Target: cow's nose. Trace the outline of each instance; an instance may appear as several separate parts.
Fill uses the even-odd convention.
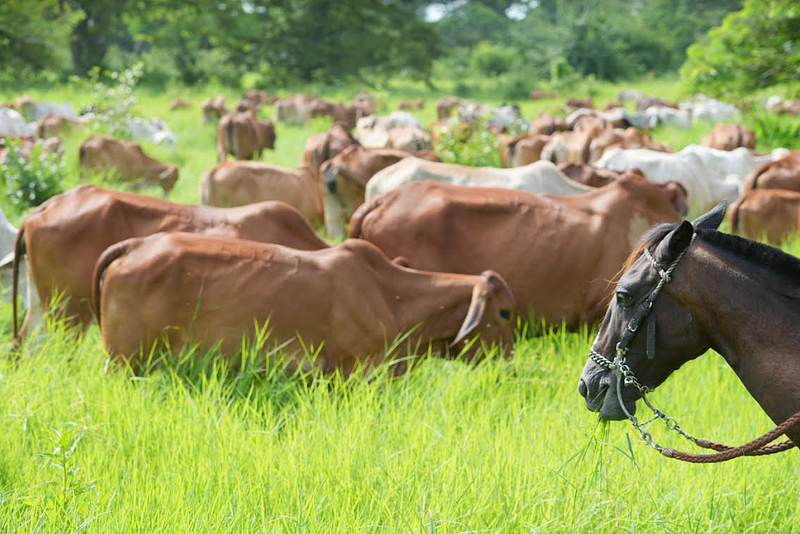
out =
[[[583,379],[580,379],[578,388],[580,395],[584,398],[586,398],[588,394],[588,387],[584,381]]]

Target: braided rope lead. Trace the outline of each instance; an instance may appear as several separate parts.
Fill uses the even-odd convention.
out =
[[[773,454],[793,448],[796,444],[790,440],[771,445],[766,445],[800,422],[800,412],[798,412],[769,432],[750,442],[738,447],[728,447],[721,452],[710,454],[696,454],[688,453],[669,448],[664,448],[659,452],[666,457],[680,460],[691,463],[717,463],[727,461],[742,456],[751,456]],[[708,448],[719,450],[714,446],[721,445],[711,442],[707,442]]]

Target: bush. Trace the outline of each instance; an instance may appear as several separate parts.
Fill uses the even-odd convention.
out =
[[[91,101],[94,105],[93,111],[98,121],[108,132],[117,137],[129,138],[128,122],[133,116],[133,110],[139,100],[132,94],[143,73],[143,63],[138,62],[128,69],[120,72],[113,71],[105,74],[111,83],[109,84],[101,80],[101,71],[97,68],[91,71],[87,80],[73,78],[73,82],[91,94]]]
[[[61,156],[45,151],[43,146],[37,144],[30,157],[26,159],[20,152],[19,148],[20,140],[11,140],[7,146],[6,159],[0,167],[0,173],[5,196],[18,212],[22,213],[29,208],[37,206],[49,198],[62,192],[61,181],[65,174],[64,160]]]
[[[784,116],[779,116],[763,114],[753,116],[750,125],[754,131],[755,137],[760,148],[770,150],[781,147],[795,150],[800,149],[800,122],[789,120]]]
[[[450,128],[442,137],[441,141],[436,147],[436,152],[443,162],[472,166],[486,166],[501,167],[500,155],[495,135],[489,130],[484,121],[474,125],[468,138],[464,139],[468,132],[457,126]]]
[[[473,68],[477,70],[485,76],[494,76],[502,74],[510,70],[517,53],[514,49],[506,48],[500,46],[486,41],[482,41],[476,46],[471,55],[470,62]]]

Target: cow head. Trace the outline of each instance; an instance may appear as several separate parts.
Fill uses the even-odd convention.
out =
[[[512,346],[514,341],[512,316],[515,308],[515,300],[510,288],[503,278],[494,271],[483,271],[480,279],[473,288],[471,301],[465,318],[455,338],[451,344],[451,349],[460,349],[460,344],[464,344],[477,335],[487,344],[494,343],[508,348]],[[470,351],[470,354],[465,354],[466,358],[470,359],[483,351]]]
[[[173,165],[169,165],[158,177],[159,183],[167,195],[169,194],[173,188],[178,178],[178,168]]]

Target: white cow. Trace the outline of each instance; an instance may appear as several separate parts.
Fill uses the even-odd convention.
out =
[[[663,124],[670,126],[675,126],[683,128],[687,128],[691,127],[691,123],[692,117],[689,111],[681,109],[676,109],[665,106],[649,106],[643,113],[652,118],[654,126]]]
[[[162,144],[170,147],[174,147],[176,142],[174,134],[170,130],[168,126],[161,119],[155,118],[147,119],[133,118],[128,120],[127,127],[132,138],[137,139],[145,139],[156,144]]]
[[[738,121],[741,117],[741,113],[735,106],[705,96],[701,94],[688,101],[679,104],[680,108],[690,112],[693,121],[705,121],[713,123]]]
[[[356,137],[361,145],[367,148],[392,148],[413,151],[432,148],[430,137],[422,128],[420,121],[410,114],[403,112],[395,112],[388,116],[372,115],[358,119],[356,126]]]
[[[36,128],[36,123],[27,123],[24,117],[17,111],[10,108],[4,107],[0,109],[0,136],[11,137],[21,137],[34,135]]]
[[[537,161],[526,166],[504,169],[489,167],[473,167],[460,165],[432,162],[413,157],[409,157],[376,173],[367,183],[366,192],[366,200],[413,182],[430,180],[459,185],[479,187],[493,187],[518,190],[533,193],[548,193],[562,195],[576,195],[588,192],[595,189],[571,180],[552,163],[548,161]]]
[[[51,113],[71,118],[77,118],[78,116],[73,107],[68,103],[35,102],[27,106],[26,111],[30,120],[34,122]]]
[[[621,172],[634,167],[641,169],[647,178],[656,183],[664,183],[668,181],[677,181],[686,188],[690,207],[695,211],[704,212],[723,200],[736,198],[739,194],[744,177],[763,163],[773,160],[786,152],[785,149],[777,149],[772,155],[762,156],[753,155],[748,149],[741,147],[731,151],[724,151],[698,145],[690,145],[676,153],[667,153],[644,149],[610,149],[594,165],[598,167]]]
[[[511,129],[514,125],[521,131],[528,131],[531,123],[523,118],[519,107],[515,105],[503,105],[496,107],[484,105],[473,101],[464,101],[458,108],[460,120],[463,122],[474,122],[485,119],[487,124],[491,129],[502,130]]]
[[[12,283],[12,270],[14,255],[14,244],[18,230],[9,222],[2,211],[0,209],[0,284],[2,288],[2,299],[5,301],[11,301]],[[27,307],[29,300],[26,288],[26,278],[27,274],[26,263],[24,260],[20,267],[20,294],[25,296],[25,302]]]
[[[608,111],[602,111],[586,108],[580,108],[570,114],[565,120],[570,128],[574,128],[576,122],[583,116],[595,116],[611,122],[623,119],[627,121],[630,125],[642,129],[648,129],[658,125],[658,118],[652,114],[641,112],[632,112],[622,107],[618,107]]]

